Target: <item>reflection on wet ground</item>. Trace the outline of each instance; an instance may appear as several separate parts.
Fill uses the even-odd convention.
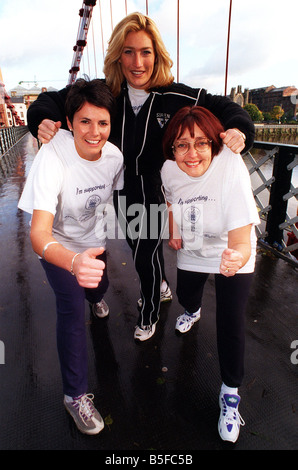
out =
[[[298,411],[298,372],[297,271],[284,261],[262,251],[258,253],[256,272],[247,312],[246,376],[240,391],[242,399],[240,411],[246,423],[235,446],[221,441],[217,434],[218,398],[220,383],[215,334],[215,313],[214,282],[212,275],[206,285],[201,319],[186,336],[178,337],[174,331],[175,321],[181,310],[175,295],[172,302],[163,306],[156,334],[146,343],[136,344],[132,338],[137,317],[136,301],[139,296],[138,282],[128,246],[124,240],[108,240],[110,288],[105,299],[110,307],[110,318],[102,320],[91,318],[86,307],[86,329],[88,334],[90,390],[95,396],[95,403],[105,419],[105,428],[98,436],[90,437],[79,434],[63,406],[60,374],[55,343],[55,304],[52,292],[38,261],[31,248],[29,237],[29,217],[16,208],[30,164],[37,150],[34,139],[27,135],[19,145],[19,154],[13,170],[0,187],[1,273],[0,312],[0,340],[5,350],[5,360],[0,363],[0,450],[102,450],[100,456],[111,450],[139,451],[144,450],[191,452],[198,450],[249,450],[298,449],[297,415]],[[173,293],[176,285],[175,255],[164,240],[166,266]]]

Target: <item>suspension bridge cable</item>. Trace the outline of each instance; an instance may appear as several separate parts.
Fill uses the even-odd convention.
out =
[[[231,17],[232,9],[232,0],[230,0],[229,15],[228,30],[227,43],[226,62],[225,81],[225,97],[227,94],[227,89],[228,71],[229,53],[230,34]]]
[[[90,78],[91,74],[90,71],[90,67],[89,52],[89,47],[87,42],[86,46],[87,56],[88,71],[88,75]]]
[[[113,24],[112,9],[112,0],[110,0],[110,6],[111,20],[111,27],[113,31]]]
[[[97,78],[97,68],[96,53],[96,49],[94,35],[93,20],[91,23],[91,27],[93,43],[94,60],[95,68],[95,75]]]
[[[179,82],[179,50],[180,46],[179,42],[180,30],[180,9],[179,0],[177,0],[177,82]]]
[[[102,17],[101,4],[101,0],[99,0],[99,11],[100,17],[101,33],[102,45],[103,61],[104,59],[105,54],[104,51],[104,43],[103,32]]]

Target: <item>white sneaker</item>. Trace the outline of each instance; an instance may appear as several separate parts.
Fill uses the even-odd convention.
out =
[[[152,337],[154,335],[156,328],[156,323],[154,323],[154,324],[146,326],[145,326],[142,328],[138,326],[136,326],[134,334],[134,339],[141,341],[145,341]]]
[[[237,441],[240,431],[240,426],[244,426],[245,423],[238,410],[238,406],[240,402],[240,396],[235,394],[236,395],[225,394],[221,393],[219,399],[220,410],[221,408],[220,415],[218,425],[218,431],[220,436],[223,441],[229,441],[234,443]]]
[[[171,301],[172,299],[172,293],[170,287],[169,288],[168,284],[165,290],[161,290],[160,302],[162,303]]]
[[[185,333],[189,331],[191,329],[195,322],[196,322],[200,319],[201,315],[200,316],[201,308],[196,312],[192,314],[191,314],[185,311],[184,313],[177,318],[175,329],[179,331],[181,333]]]
[[[99,318],[103,318],[109,315],[109,308],[103,298],[101,301],[93,304],[90,303],[90,309],[93,314],[97,317]]]
[[[77,427],[82,433],[91,435],[98,434],[104,427],[104,422],[101,416],[97,410],[94,406],[93,402],[94,394],[84,394],[76,398],[74,398],[70,401],[64,398],[64,404],[67,410],[73,418]]]
[[[172,300],[172,293],[170,288],[167,284],[165,290],[161,290],[160,298],[160,302],[163,303],[168,302]],[[139,308],[142,308],[142,300],[140,297],[137,302]]]

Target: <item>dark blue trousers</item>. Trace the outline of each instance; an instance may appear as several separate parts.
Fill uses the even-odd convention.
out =
[[[40,261],[45,271],[49,282],[55,294],[56,298],[57,324],[56,323],[57,345],[59,358],[63,384],[63,393],[69,396],[75,397],[88,392],[88,367],[86,331],[85,320],[85,299],[92,304],[101,301],[107,289],[109,284],[107,272],[107,266],[106,251],[97,258],[104,261],[106,265],[102,279],[97,288],[93,289],[86,289],[80,286],[75,277],[69,272],[43,260]]]

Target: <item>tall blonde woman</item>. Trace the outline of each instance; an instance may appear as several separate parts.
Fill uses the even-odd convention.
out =
[[[150,338],[155,332],[160,313],[160,302],[171,300],[172,296],[166,277],[162,248],[162,239],[166,214],[166,205],[161,183],[160,170],[163,163],[162,140],[166,128],[172,116],[182,107],[198,105],[208,108],[217,116],[222,123],[225,131],[220,135],[223,141],[232,151],[240,153],[252,147],[254,136],[254,126],[248,114],[238,105],[227,98],[208,94],[206,90],[175,83],[171,72],[172,62],[154,22],[148,17],[138,12],[126,16],[115,28],[110,39],[104,65],[106,81],[116,98],[117,106],[117,114],[112,126],[110,141],[119,147],[124,156],[125,172],[124,189],[115,194],[114,203],[119,220],[133,254],[133,258],[140,282],[139,316],[134,334],[135,340],[144,341]],[[64,105],[67,88],[57,92],[48,92],[41,94],[28,110],[28,121],[30,131],[43,142],[48,142],[60,126],[66,128]],[[140,224],[134,223],[137,216]]]

